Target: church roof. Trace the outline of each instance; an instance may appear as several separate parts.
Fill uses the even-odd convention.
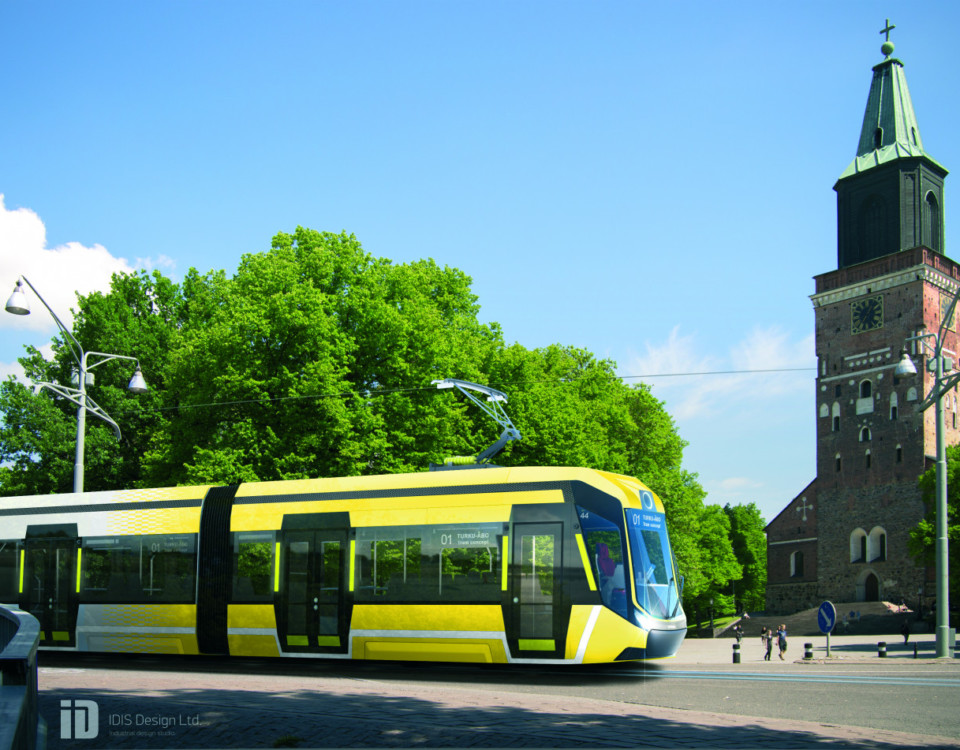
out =
[[[865,112],[856,156],[839,178],[843,179],[897,159],[913,157],[923,157],[942,169],[946,170],[924,151],[918,124],[907,85],[902,62],[891,56],[894,46],[888,39],[880,48],[887,58],[873,68],[873,76]]]

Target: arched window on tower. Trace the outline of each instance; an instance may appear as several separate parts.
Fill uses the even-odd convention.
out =
[[[869,448],[865,453],[865,468],[870,470],[872,463],[872,457]]]
[[[931,191],[926,194],[923,226],[924,238],[924,243],[937,252],[942,252],[941,247],[942,240],[940,229],[941,225],[940,212],[940,208],[935,194]]]
[[[872,382],[868,379],[860,382],[860,398],[868,398],[872,396]]]
[[[840,406],[838,402],[834,402],[832,406],[832,432],[839,432],[840,428]]]
[[[886,536],[885,529],[878,526],[872,529],[867,540],[867,562],[877,562],[886,560]]]
[[[899,443],[896,447],[896,463],[902,463],[903,457],[903,451],[902,447]]]
[[[863,427],[860,432],[859,438],[860,442],[870,442],[872,437],[869,427]]]
[[[841,472],[842,465],[841,456],[838,452],[835,457],[835,464],[836,472]]]
[[[890,397],[890,420],[898,420],[898,398],[897,393],[893,392]]]
[[[850,534],[850,563],[866,562],[867,544],[867,535],[864,529],[858,527]]]

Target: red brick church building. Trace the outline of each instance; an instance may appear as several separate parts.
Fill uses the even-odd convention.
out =
[[[901,61],[892,56],[893,44],[887,41],[881,49],[886,58],[874,68],[856,156],[837,181],[838,267],[816,276],[812,301],[815,315],[817,476],[766,527],[768,550],[766,604],[768,612],[790,612],[817,605],[825,599],[840,602],[886,600],[916,603],[920,594],[933,597],[933,572],[917,566],[907,550],[908,532],[925,514],[916,480],[935,460],[935,410],[916,410],[935,382],[918,344],[904,341],[921,332],[938,332],[946,309],[960,285],[960,266],[945,256],[943,193],[947,170],[924,149]],[[948,446],[960,442],[957,389],[944,396]],[[894,371],[905,348],[920,371],[916,378],[898,378]],[[960,353],[956,319],[948,321],[945,348]]]

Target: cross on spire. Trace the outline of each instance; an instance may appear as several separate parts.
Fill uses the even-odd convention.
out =
[[[892,30],[896,28],[895,25],[890,24],[889,18],[887,18],[885,28],[881,29],[879,33],[885,34],[885,41],[889,41],[889,35]]]

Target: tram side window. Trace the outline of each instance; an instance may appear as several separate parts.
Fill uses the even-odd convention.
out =
[[[500,602],[502,524],[480,524],[476,525],[365,528],[357,530],[356,601],[375,602]]]
[[[419,600],[425,598],[425,588],[422,576],[422,546],[419,528],[403,527],[363,528],[357,530],[356,597],[358,601],[374,601],[378,602]]]
[[[495,546],[447,547],[440,550],[440,571],[438,593],[440,600],[464,602],[478,601],[485,602],[500,600],[500,547]]]
[[[276,538],[274,532],[240,532],[233,534],[233,587],[232,598],[234,602],[270,602],[273,598],[273,587]]]
[[[195,600],[196,534],[159,534],[115,537],[84,538],[81,560],[81,596],[84,601],[104,602],[185,603]]]
[[[17,543],[13,541],[0,541],[0,602],[11,604],[16,603],[18,598],[19,584]]]
[[[601,599],[604,605],[626,618],[628,617],[625,573],[624,568],[623,537],[617,525],[596,513],[577,506],[578,515],[587,550],[600,591]]]

